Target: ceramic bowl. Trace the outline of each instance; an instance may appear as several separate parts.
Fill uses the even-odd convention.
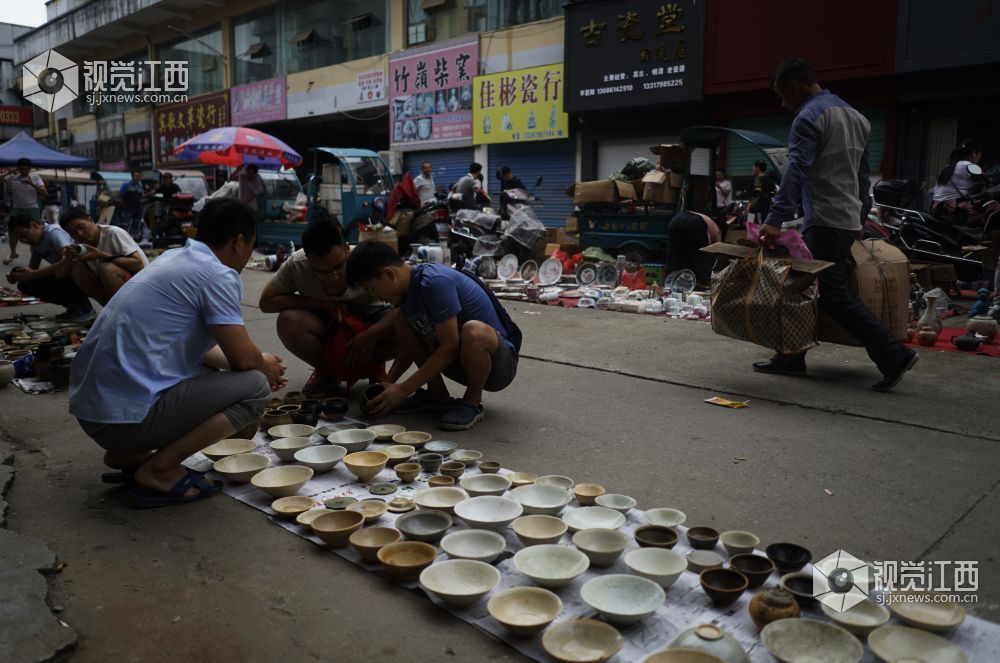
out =
[[[463,463],[467,467],[473,467],[482,457],[482,453],[478,451],[461,449],[457,449],[449,454],[450,460]]]
[[[752,553],[760,543],[760,538],[750,532],[734,530],[730,530],[721,533],[719,539],[727,552],[731,556],[741,554]]]
[[[721,555],[713,551],[705,550],[692,550],[686,555],[688,571],[698,574],[707,569],[722,567],[724,559]]]
[[[334,432],[327,436],[327,439],[331,444],[343,447],[349,453],[353,453],[363,451],[368,448],[375,439],[375,435],[368,430],[351,429]]]
[[[695,649],[683,648],[675,648],[671,648],[650,654],[642,659],[640,663],[726,663],[725,660],[707,652]]]
[[[293,461],[296,452],[309,446],[312,443],[308,437],[284,437],[273,439],[269,444],[270,448],[280,460],[288,462]]]
[[[574,487],[575,483],[571,478],[559,475],[545,475],[535,479],[534,483],[538,485],[553,486],[569,491]]]
[[[423,570],[420,575],[420,585],[446,604],[456,606],[468,606],[481,599],[500,583],[501,575],[497,569],[484,562],[466,559],[452,559],[435,564]]]
[[[796,572],[782,575],[779,582],[779,586],[791,593],[802,608],[815,606],[817,601],[813,593],[813,581],[812,574],[807,572]]]
[[[400,582],[410,582],[418,579],[422,571],[433,563],[438,553],[437,548],[430,544],[416,541],[405,541],[386,545],[378,551],[377,558],[389,577]]]
[[[803,567],[811,561],[812,557],[811,553],[803,547],[790,543],[775,543],[767,547],[765,552],[775,565],[780,572],[784,574],[800,571]]]
[[[323,507],[315,508],[301,513],[295,518],[295,522],[300,525],[311,528],[311,524],[316,518],[329,512],[330,510]]]
[[[261,418],[260,427],[266,430],[283,425],[292,425],[292,416],[277,409],[269,409],[265,410]]]
[[[231,481],[238,483],[246,483],[257,473],[267,467],[270,463],[269,457],[262,454],[252,453],[245,453],[225,457],[215,462],[213,469]]]
[[[522,515],[523,510],[520,504],[508,498],[495,496],[482,496],[468,499],[457,503],[454,508],[455,515],[465,522],[469,527],[486,529],[494,531],[501,531],[507,528],[513,520]]]
[[[420,466],[416,463],[409,462],[405,463],[401,463],[395,466],[395,472],[400,481],[405,484],[412,483],[420,473]]]
[[[364,521],[363,514],[353,511],[335,511],[327,510],[327,513],[316,517],[310,524],[313,532],[330,547],[341,548],[348,545],[350,536],[362,528]]]
[[[561,517],[572,533],[582,529],[600,528],[617,529],[623,526],[626,521],[625,515],[606,507],[595,506],[591,507],[582,507],[570,510]]]
[[[639,546],[644,547],[672,549],[678,540],[678,533],[673,528],[659,525],[644,525],[635,529],[634,536]]]
[[[298,465],[291,465],[287,466],[267,468],[254,475],[251,479],[251,485],[274,497],[283,497],[295,494],[314,474],[312,469]]]
[[[517,552],[513,558],[515,568],[539,586],[551,589],[556,589],[567,585],[589,568],[590,564],[589,558],[583,553],[576,549],[563,546],[546,544],[527,547]]]
[[[780,661],[788,662],[799,661],[823,661],[823,663],[856,663],[861,660],[864,650],[857,638],[838,626],[810,619],[779,619],[765,626],[760,635],[762,641],[769,652]]]
[[[455,506],[465,500],[469,499],[469,495],[462,488],[448,487],[433,487],[417,491],[413,494],[412,499],[420,509],[436,510],[443,511],[449,514],[454,514]]]
[[[443,538],[440,545],[443,551],[450,557],[456,559],[468,559],[488,563],[492,563],[505,549],[507,544],[506,540],[501,534],[487,530],[467,529],[450,533]]]
[[[525,514],[534,515],[557,515],[572,499],[572,494],[567,490],[552,486],[533,484],[514,488],[508,497],[522,505]]]
[[[623,533],[616,530],[596,528],[579,530],[572,537],[572,543],[589,558],[592,567],[608,567],[615,563],[621,555],[629,542],[629,537]]]
[[[321,411],[326,419],[330,419],[341,416],[347,413],[349,409],[349,403],[347,399],[342,397],[332,397],[323,400],[321,404]]]
[[[887,623],[891,615],[890,611],[882,605],[866,599],[843,612],[833,609],[825,603],[821,603],[820,608],[829,619],[839,626],[855,635],[863,637]]]
[[[480,471],[485,474],[494,474],[498,473],[501,468],[501,463],[494,461],[480,461],[479,466]]]
[[[637,501],[633,498],[626,495],[613,494],[605,494],[597,496],[595,500],[596,505],[613,509],[625,515],[633,508],[637,505]]]
[[[393,435],[391,439],[398,445],[408,445],[414,447],[422,447],[433,438],[430,433],[418,431],[403,431]]]
[[[525,636],[536,634],[548,626],[562,611],[563,604],[559,597],[551,591],[536,587],[516,587],[499,592],[491,597],[487,605],[487,609],[491,616],[513,634]]]
[[[928,631],[937,632],[946,632],[952,630],[964,621],[966,613],[963,607],[950,601],[943,601],[943,596],[934,592],[918,591],[892,592],[889,608],[896,617],[905,624]]]
[[[547,629],[542,638],[542,645],[547,654],[560,663],[600,663],[613,657],[624,646],[624,641],[619,633],[614,627],[599,621],[587,619],[576,619],[558,623]]]
[[[284,405],[279,405],[276,409],[291,416],[301,411],[301,404],[286,404]]]
[[[533,484],[537,478],[537,474],[530,472],[513,472],[507,476],[513,486],[518,487]]]
[[[440,454],[431,452],[427,452],[419,455],[416,460],[425,472],[437,472],[443,462],[444,457]]]
[[[424,511],[413,511],[400,515],[395,522],[395,527],[400,531],[410,540],[434,543],[440,540],[453,523],[452,517],[443,511],[428,510]]]
[[[443,440],[428,441],[424,446],[424,451],[429,452],[437,453],[445,455],[449,454],[457,448],[457,443]]]
[[[319,473],[330,471],[345,457],[347,453],[346,449],[337,445],[318,445],[303,448],[295,452],[293,456],[294,461],[307,467],[311,468],[314,472]]]
[[[671,508],[656,508],[646,510],[644,514],[644,521],[646,524],[659,525],[670,527],[676,527],[682,524],[686,521],[686,515],[681,511]]]
[[[721,568],[713,568],[702,571],[699,575],[699,580],[702,588],[716,606],[725,607],[730,605],[740,598],[748,586],[748,579],[737,571]]]
[[[496,474],[479,474],[466,476],[461,480],[459,485],[473,497],[489,495],[498,496],[502,496],[511,486],[509,479],[503,476]]]
[[[373,563],[378,561],[377,555],[379,550],[387,545],[398,542],[401,538],[401,534],[398,530],[387,527],[370,527],[354,531],[349,538],[349,542],[356,550],[364,562]]]
[[[678,552],[663,548],[642,548],[628,552],[625,556],[624,561],[630,572],[653,581],[662,587],[667,588],[673,585],[687,567],[687,560]]]
[[[530,515],[517,518],[512,522],[511,526],[518,538],[524,546],[531,546],[557,543],[567,531],[568,527],[561,519],[555,517],[542,515]]]
[[[315,427],[311,425],[299,424],[285,424],[287,425],[276,426],[268,429],[267,433],[272,439],[298,437],[307,438],[315,432]]]
[[[906,627],[888,625],[875,629],[868,637],[868,645],[879,660],[888,663],[911,661],[915,663],[925,661],[937,663],[968,663],[968,657],[960,648],[941,637],[924,631]]]
[[[653,581],[639,576],[623,574],[607,574],[588,580],[581,588],[580,595],[584,602],[603,616],[605,620],[615,624],[630,624],[635,623],[649,616],[665,602],[665,594],[662,588]]]
[[[234,439],[224,439],[203,449],[202,453],[210,459],[216,461],[229,456],[248,453],[252,452],[257,446],[253,440],[241,439],[232,438]]]
[[[387,509],[387,505],[383,500],[367,499],[348,505],[345,510],[358,512],[362,514],[366,525],[376,521],[383,516]]]
[[[464,464],[458,461],[449,461],[441,463],[440,470],[441,474],[456,480],[464,474],[466,467]]]
[[[428,487],[453,487],[455,484],[455,478],[448,476],[433,476],[428,478]]]
[[[590,506],[595,504],[597,498],[605,494],[606,491],[604,487],[598,484],[588,483],[578,484],[573,488],[573,494],[576,498],[578,503],[583,506]]]
[[[285,394],[283,398],[283,402],[288,405],[294,405],[301,404],[305,397],[302,391],[290,391]]]
[[[307,410],[301,410],[301,411],[293,415],[293,424],[298,425],[305,425],[314,428],[318,422],[318,412],[313,410],[305,411]]]
[[[687,530],[686,536],[691,547],[695,549],[713,549],[718,542],[720,534],[717,530],[707,527],[692,527]]]
[[[409,461],[417,451],[414,446],[403,444],[396,444],[379,450],[388,455],[388,466],[393,467],[398,464]]]
[[[277,515],[293,521],[298,515],[311,509],[316,506],[311,497],[294,495],[279,498],[270,504],[271,508]]]
[[[343,459],[344,464],[353,475],[361,482],[368,482],[373,480],[385,467],[388,461],[388,457],[385,453],[377,451],[362,451],[348,454]]]
[[[748,588],[752,589],[760,586],[764,584],[775,570],[775,566],[771,560],[763,556],[747,553],[732,555],[729,561],[729,567],[743,574],[748,580]]]
[[[374,434],[378,440],[390,440],[395,435],[406,431],[405,427],[400,425],[388,424],[379,424],[377,425],[369,426],[366,430]]]

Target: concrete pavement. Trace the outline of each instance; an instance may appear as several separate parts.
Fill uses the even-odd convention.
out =
[[[714,336],[705,323],[509,303],[508,308],[526,336],[518,378],[508,391],[488,395],[486,420],[470,432],[442,434],[516,469],[563,474],[635,496],[641,508],[672,505],[688,513],[688,524],[752,530],[766,543],[786,539],[804,544],[819,558],[841,547],[865,559],[967,559],[980,561],[980,602],[969,611],[994,620],[1000,619],[1000,545],[995,523],[1000,515],[998,433],[993,412],[1000,387],[1000,364],[989,358],[925,352],[917,369],[890,395],[867,390],[878,377],[860,349],[825,346],[810,354],[810,377],[793,379],[752,374],[748,362],[768,354],[759,348]],[[146,512],[128,508],[123,494],[100,485],[100,452],[66,413],[66,394],[28,397],[9,387],[0,392],[0,431],[13,443],[15,478],[7,497],[9,530],[41,538],[66,566],[51,578],[49,604],[63,607],[58,617],[79,633],[75,661],[269,660],[397,660],[514,661],[514,652],[433,607],[429,602],[273,526],[260,513],[224,496],[191,506]],[[268,274],[248,271],[245,313],[250,334],[266,349],[279,349],[272,318],[254,307]],[[730,410],[702,403],[713,394],[751,400],[750,409]],[[292,387],[300,387],[308,368],[287,356]],[[430,418],[399,417],[409,427],[435,431]]]

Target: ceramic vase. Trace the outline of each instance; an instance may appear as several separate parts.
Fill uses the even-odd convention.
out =
[[[2,360],[0,363],[0,387],[6,386],[15,376],[16,371],[12,362],[10,361]]]
[[[919,329],[930,328],[939,334],[942,328],[942,324],[937,312],[936,305],[937,296],[925,295],[924,299],[926,303],[926,307],[921,317],[918,321],[917,326]]]
[[[698,650],[710,654],[727,663],[749,663],[750,659],[736,639],[717,626],[709,624],[703,624],[687,630],[681,633],[669,643],[668,648],[678,648]]]
[[[920,345],[928,347],[931,347],[935,345],[938,337],[938,331],[931,327],[922,327],[918,333],[917,338]]]
[[[996,337],[998,332],[998,322],[991,317],[984,315],[978,315],[973,317],[967,322],[966,331],[968,335],[976,334],[987,337],[985,343],[992,343]]]
[[[751,599],[748,610],[752,620],[759,629],[763,629],[769,623],[782,619],[799,617],[801,613],[800,608],[793,595],[788,591],[778,588],[770,588],[760,592]]]

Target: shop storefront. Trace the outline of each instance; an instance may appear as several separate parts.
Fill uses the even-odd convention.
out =
[[[214,190],[222,182],[217,182],[216,168],[198,162],[180,160],[172,154],[173,150],[187,140],[210,129],[231,126],[230,117],[230,91],[225,91],[192,98],[185,102],[165,105],[155,108],[153,118],[154,151],[157,169],[192,169],[202,171],[208,180],[209,189]]]
[[[124,123],[121,114],[112,117],[98,120],[98,137],[97,156],[99,170],[122,172],[128,169],[125,152],[124,135]]]
[[[13,137],[20,131],[25,130],[30,132],[33,122],[32,110],[28,107],[18,106],[0,105],[0,140],[6,140]]]
[[[419,174],[423,163],[428,162],[432,165],[434,182],[438,190],[446,190],[469,172],[469,166],[475,159],[475,150],[471,147],[441,150],[413,151],[404,152],[403,157],[404,172],[409,172],[415,177]],[[484,173],[484,177],[488,174]]]

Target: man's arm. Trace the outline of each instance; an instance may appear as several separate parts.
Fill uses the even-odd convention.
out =
[[[442,374],[443,370],[455,360],[460,350],[457,316],[435,325],[438,343],[435,350],[418,370],[402,383],[385,385],[385,390],[371,402],[375,407],[373,415],[381,415],[392,411],[401,402],[419,388]]]
[[[134,275],[144,267],[144,264],[138,250],[129,255],[125,256],[120,256],[114,257],[110,262]]]
[[[387,312],[380,320],[365,331],[354,337],[347,345],[349,350],[348,359],[348,364],[353,367],[360,367],[368,363],[375,349],[377,343],[393,329],[397,316],[402,314],[397,308]]]
[[[213,350],[206,354],[203,360],[207,365],[237,371],[259,370],[266,376],[272,389],[278,389],[286,382],[283,376],[285,369],[279,358],[271,354],[265,354],[253,343],[244,325],[209,325],[222,356]],[[220,361],[224,358],[225,362]]]
[[[858,194],[862,204],[861,217],[861,222],[863,225],[867,218],[872,206],[872,201],[870,191],[870,176],[869,153],[867,143],[865,149],[859,164],[858,176],[859,190]]]
[[[793,219],[796,211],[802,200],[802,194],[809,177],[809,172],[816,157],[821,136],[815,125],[800,116],[794,121],[790,132],[788,160],[781,182],[780,190],[773,200],[771,210],[764,224],[779,228],[784,223]]]
[[[37,194],[42,198],[47,197],[47,190],[43,182],[37,175],[29,177],[30,184],[36,189]]]
[[[267,283],[261,294],[259,305],[260,310],[265,313],[276,313],[288,309],[303,309],[326,313],[330,313],[335,303],[296,294],[288,294],[281,291],[272,281]]]

